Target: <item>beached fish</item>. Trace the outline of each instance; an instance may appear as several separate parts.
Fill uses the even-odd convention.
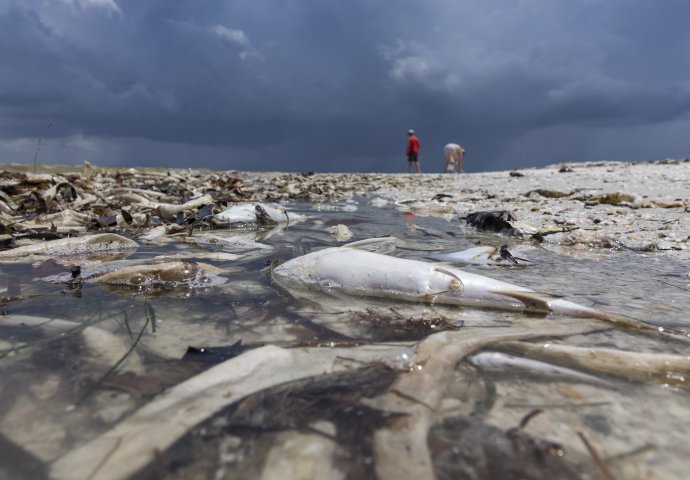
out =
[[[80,269],[78,276],[80,280],[110,285],[139,286],[149,287],[164,286],[173,287],[183,285],[206,287],[220,285],[228,280],[218,275],[226,272],[210,264],[185,260],[173,260],[165,262],[149,264],[132,264],[109,263]],[[74,281],[74,275],[69,273],[61,273],[61,274],[45,277],[44,281],[54,283],[69,283]]]
[[[110,252],[136,249],[138,245],[135,241],[119,235],[110,233],[105,233],[78,237],[73,237],[55,240],[47,241],[15,248],[10,250],[0,251],[0,260],[7,260],[14,259],[31,255],[63,255],[84,254],[102,252]]]
[[[530,289],[441,264],[400,258],[375,253],[358,248],[365,245],[378,243],[379,239],[369,239],[338,247],[324,249],[287,261],[273,270],[273,279],[287,290],[316,289],[329,293],[342,293],[358,296],[390,298],[399,301],[422,302],[538,313],[552,313],[576,317],[595,318],[630,327],[658,331],[663,329],[626,316],[600,311],[565,300],[541,294]]]
[[[482,352],[467,358],[468,360],[474,366],[487,370],[497,370],[502,371],[515,369],[529,372],[534,374],[559,377],[565,379],[593,384],[606,385],[610,383],[591,375],[580,372],[572,369],[561,367],[544,362],[527,358],[507,354],[500,352]]]
[[[261,203],[239,203],[214,216],[215,220],[225,223],[238,223],[264,225],[281,224],[289,224],[304,220],[304,216],[288,211],[280,205]]]
[[[506,265],[511,266],[524,264],[527,260],[523,258],[514,256],[508,249],[506,244],[500,247],[482,246],[470,248],[462,251],[450,253],[432,255],[430,258],[444,262],[479,265]]]

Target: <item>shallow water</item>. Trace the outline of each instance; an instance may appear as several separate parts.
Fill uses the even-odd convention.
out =
[[[163,390],[207,368],[206,363],[180,361],[188,347],[273,344],[283,346],[324,343],[414,341],[443,328],[508,327],[514,322],[529,323],[531,316],[515,313],[317,295],[297,300],[270,281],[270,265],[325,247],[339,244],[326,228],[343,223],[353,232],[352,240],[391,235],[405,241],[392,255],[425,260],[433,253],[458,251],[477,245],[507,245],[530,262],[522,267],[465,266],[461,268],[600,309],[624,314],[666,327],[689,327],[688,263],[663,253],[643,253],[621,250],[579,250],[524,241],[473,231],[460,221],[407,215],[391,208],[374,208],[361,198],[351,203],[319,205],[293,204],[289,209],[309,216],[307,221],[273,232],[245,233],[270,248],[236,252],[242,257],[233,261],[198,260],[226,270],[220,282],[210,279],[191,285],[168,285],[162,288],[99,285],[88,280],[79,288],[44,280],[66,270],[44,259],[28,263],[0,263],[0,285],[7,285],[0,324],[0,365],[3,387],[0,391],[0,431],[4,441],[32,461],[15,462],[21,455],[2,458],[2,471],[15,478],[37,478],[48,473],[49,463],[118,423]],[[463,362],[457,373],[484,385],[449,393],[448,412],[482,414],[489,424],[505,429],[516,426],[532,407],[546,411],[530,424],[530,434],[554,439],[588,459],[587,451],[574,433],[583,430],[604,458],[634,453],[610,464],[618,473],[643,478],[683,478],[685,461],[690,452],[684,435],[690,428],[690,397],[685,381],[639,383],[611,376],[609,389],[522,371],[480,372]],[[610,330],[570,338],[568,344],[687,355],[686,344],[653,336]],[[239,458],[219,464],[208,451],[172,467],[167,462],[163,476],[180,477],[194,469],[237,479],[259,467]],[[163,255],[224,251],[222,244],[199,246],[176,242],[160,245],[144,245],[121,261],[135,263]],[[120,342],[120,347],[100,354],[84,342],[81,332],[87,325],[108,331]],[[274,442],[276,434],[239,431],[233,433],[247,458]],[[348,474],[372,475],[368,453],[355,451],[349,464],[361,466]],[[228,439],[200,443],[198,429],[191,446],[199,453]],[[74,322],[50,329],[51,318]],[[63,262],[87,265],[89,258]],[[20,319],[42,317],[32,325]],[[129,348],[133,351],[120,363]]]

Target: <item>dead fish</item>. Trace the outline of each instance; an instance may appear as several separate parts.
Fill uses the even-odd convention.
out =
[[[185,237],[181,240],[187,243],[194,244],[203,247],[210,247],[217,250],[228,252],[241,253],[256,250],[266,251],[273,250],[273,247],[256,241],[258,239],[262,239],[267,237],[258,237],[256,231],[250,231],[238,233],[218,235],[204,232]]]
[[[275,204],[257,203],[240,203],[234,205],[220,213],[215,215],[214,219],[222,223],[229,224],[237,223],[263,225],[280,224],[289,224],[303,221],[305,217],[295,213],[287,211],[284,207]]]
[[[119,235],[110,233],[99,234],[80,237],[73,237],[43,242],[32,245],[28,245],[4,251],[0,251],[0,260],[13,259],[30,255],[63,255],[130,250],[139,247],[135,241]]]
[[[575,370],[561,367],[544,362],[527,358],[510,355],[500,352],[482,352],[467,358],[472,365],[487,370],[500,370],[502,371],[515,369],[537,374],[551,376],[555,376],[580,382],[603,385],[610,385],[610,383],[591,375],[586,374]]]
[[[272,275],[275,282],[289,290],[315,289],[330,293],[341,293],[358,296],[386,298],[407,301],[474,307],[547,314],[551,313],[575,317],[594,318],[633,328],[678,334],[688,336],[683,332],[673,332],[626,316],[604,312],[558,298],[553,298],[530,289],[437,263],[398,258],[360,249],[363,245],[379,243],[379,239],[368,239],[338,247],[328,248],[292,259],[273,269]]]
[[[484,246],[470,248],[462,251],[450,253],[432,255],[431,258],[444,262],[479,265],[507,265],[509,266],[520,265],[528,261],[527,259],[514,256],[508,249],[506,244],[500,247]]]
[[[181,205],[166,204],[154,202],[150,202],[158,212],[161,218],[165,220],[174,220],[178,213],[184,212],[196,209],[205,205],[212,204],[214,203],[212,195],[207,194],[191,200]]]
[[[148,265],[137,265],[125,267],[96,276],[92,280],[98,283],[128,285],[137,285],[163,283],[184,283],[196,278],[200,270],[198,264],[186,261],[173,261],[158,264]]]
[[[185,284],[197,284],[204,287],[213,286],[225,283],[226,279],[217,276],[225,271],[209,264],[184,260],[174,260],[160,263],[124,266],[109,264],[92,268],[86,268],[81,271],[80,276],[81,280],[88,280],[92,282],[111,285],[144,286],[173,286]],[[46,282],[63,283],[71,281],[68,274],[59,274],[44,278]]]
[[[656,353],[646,353],[600,348],[579,347],[550,343],[536,344],[524,342],[509,342],[506,346],[531,356],[543,359],[547,361],[561,363],[644,381],[659,377],[670,383],[684,383],[690,382],[690,356]]]
[[[42,214],[38,216],[31,222],[25,223],[35,228],[41,226],[45,226],[50,227],[52,223],[57,226],[68,227],[79,227],[87,225],[90,220],[90,216],[70,209],[66,209],[59,212],[50,214]]]

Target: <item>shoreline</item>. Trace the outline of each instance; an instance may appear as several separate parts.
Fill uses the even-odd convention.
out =
[[[523,234],[548,233],[541,241],[578,250],[622,248],[648,252],[665,251],[684,258],[690,258],[690,158],[682,160],[666,160],[638,163],[615,162],[565,163],[512,170],[458,174],[434,173],[317,173],[218,171],[187,169],[141,168],[100,168],[88,164],[69,166],[39,166],[36,180],[52,181],[45,178],[47,170],[66,170],[47,174],[95,185],[106,183],[116,177],[123,186],[168,178],[186,184],[191,191],[210,192],[219,209],[221,204],[242,201],[304,202],[319,203],[343,201],[357,196],[368,199],[375,208],[389,206],[405,212],[454,220],[464,219],[470,212],[507,210],[514,219],[511,224]],[[30,179],[33,165],[24,165],[24,174]],[[4,171],[17,172],[16,165],[2,165]]]

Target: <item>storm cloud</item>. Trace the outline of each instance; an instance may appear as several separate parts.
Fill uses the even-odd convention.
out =
[[[520,0],[443,0],[386,2],[382,0],[176,0],[0,0],[0,162],[32,162],[39,135],[44,135],[39,160],[48,163],[79,163],[86,160],[98,165],[164,166],[293,171],[404,171],[405,131],[415,127],[422,141],[422,170],[440,171],[444,143],[457,142],[467,148],[466,171],[496,170],[569,161],[640,160],[687,157],[690,120],[690,4],[682,0]]]

